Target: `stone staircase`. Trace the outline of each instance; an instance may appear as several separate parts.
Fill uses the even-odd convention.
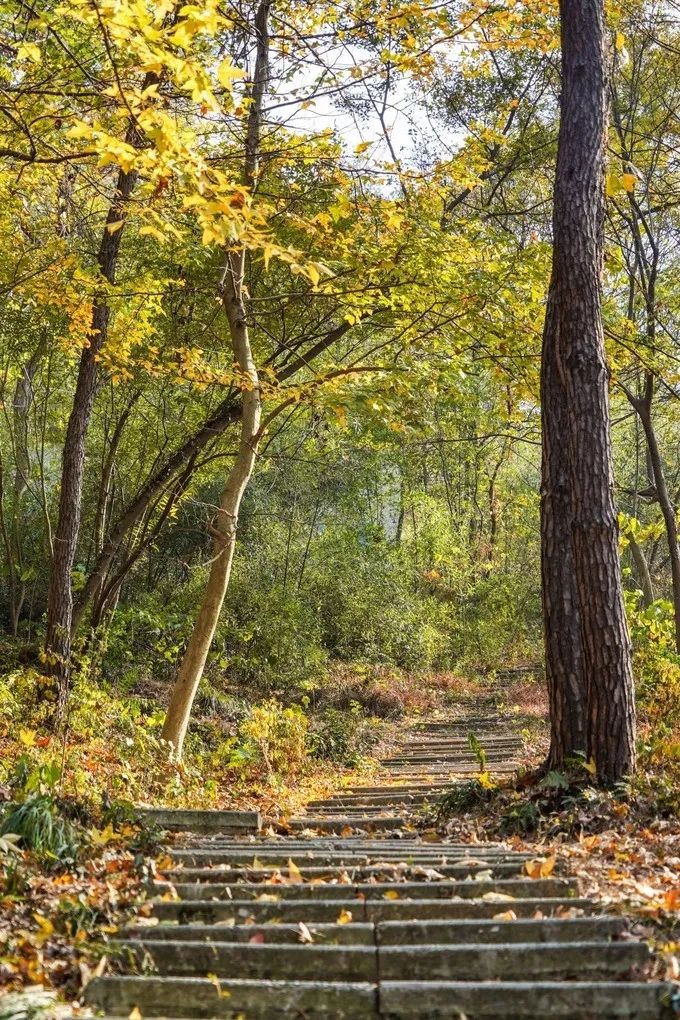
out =
[[[645,1020],[670,1015],[670,986],[643,980],[650,955],[646,945],[626,936],[624,919],[599,915],[596,904],[579,896],[576,880],[566,876],[528,877],[527,856],[500,845],[432,842],[407,822],[411,811],[440,796],[452,781],[479,770],[466,736],[472,729],[486,750],[492,772],[512,771],[521,745],[508,720],[489,717],[423,722],[405,734],[399,751],[386,760],[374,786],[356,787],[310,805],[305,815],[292,821],[292,835],[186,834],[168,849],[170,864],[155,883],[151,917],[141,917],[122,933],[119,947],[125,971],[95,979],[88,988],[90,1003],[110,1017],[277,1018],[405,1020],[409,1018],[567,1018],[585,1020],[625,1017]],[[210,832],[215,818],[205,818],[193,827]]]

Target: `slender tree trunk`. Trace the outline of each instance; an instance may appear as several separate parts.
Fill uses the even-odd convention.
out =
[[[261,399],[259,378],[250,343],[244,292],[245,254],[244,250],[228,255],[221,291],[222,301],[229,328],[234,359],[243,376],[239,448],[225,484],[214,528],[215,535],[213,557],[209,578],[193,631],[172,691],[161,737],[172,746],[173,758],[180,759],[194,701],[219,619],[230,578],[237,537],[238,516],[242,499],[254,469],[260,437]],[[255,16],[256,56],[245,145],[244,182],[253,192],[257,185],[262,104],[268,76],[269,37],[268,22],[272,0],[261,0]]]
[[[653,603],[655,599],[654,588],[646,557],[642,549],[632,534],[628,534],[628,540],[635,569],[636,576],[641,588],[643,605],[647,607]]]
[[[586,754],[594,759],[600,781],[616,781],[635,768],[635,709],[630,647],[623,603],[609,425],[608,384],[602,321],[602,287],[605,153],[607,122],[607,60],[603,0],[561,0],[562,68],[561,112],[554,200],[554,243],[549,316],[544,337],[544,358],[555,357],[563,388],[566,427],[556,448],[555,422],[547,422],[552,435],[555,478],[564,470],[569,487],[573,565],[579,608],[583,673],[587,701],[586,724]],[[547,643],[553,639],[554,622],[548,620]],[[568,526],[561,519],[556,526],[565,533]],[[544,413],[550,419],[552,411],[549,403]]]
[[[12,412],[14,459],[13,499],[11,525],[7,532],[7,547],[10,603],[9,612],[11,633],[16,637],[26,595],[22,535],[24,523],[22,519],[22,502],[27,489],[30,472],[30,461],[28,428],[29,414],[34,397],[33,383],[39,366],[45,352],[46,345],[43,339],[34,352],[21,367],[21,373],[14,390]]]
[[[652,419],[651,410],[653,394],[653,378],[648,374],[644,397],[635,400],[633,404],[640,418],[647,444],[649,460],[656,495],[664,521],[669,552],[674,610],[676,650],[680,653],[680,547],[678,543],[678,533],[675,507],[667,486],[663,463]]]
[[[242,292],[243,256],[230,259],[231,266],[224,291],[224,306],[228,318],[236,361],[250,384],[243,392],[239,449],[226,481],[214,527],[215,534],[213,556],[208,582],[189,643],[183,658],[178,676],[173,687],[161,737],[171,744],[174,759],[180,759],[194,701],[219,619],[229,582],[236,543],[240,504],[253,470],[257,453],[261,412],[261,403],[258,375],[251,351]]]
[[[56,708],[54,720],[55,728],[60,728],[65,722],[70,679],[73,596],[71,575],[75,558],[80,528],[86,438],[98,382],[98,356],[107,339],[109,320],[109,307],[103,295],[93,305],[91,335],[81,355],[76,386],[63,449],[59,511],[54,537],[48,599],[45,653],[48,672],[56,681]],[[137,179],[136,171],[118,174],[115,194],[108,211],[98,257],[99,272],[109,284],[114,283],[127,207]]]

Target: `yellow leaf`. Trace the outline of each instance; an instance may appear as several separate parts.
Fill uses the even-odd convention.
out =
[[[41,63],[41,50],[35,43],[25,42],[20,45],[17,49],[17,55],[20,60],[24,60],[25,59],[37,64]]]
[[[288,865],[288,870],[289,882],[292,884],[301,884],[303,881],[303,877],[300,870],[293,860],[289,858]]]
[[[34,912],[33,917],[39,926],[39,930],[37,940],[41,944],[49,938],[54,932],[54,927],[51,921],[39,913]]]
[[[585,763],[583,767],[592,775],[596,775],[597,771],[597,767],[594,758],[591,757],[589,761]]]
[[[347,924],[351,922],[353,918],[351,911],[344,909],[342,909],[337,919],[336,923],[341,924]]]
[[[384,894],[384,898],[388,900],[396,900],[400,899],[399,894],[396,890],[389,890]]]
[[[514,911],[510,910],[494,915],[493,920],[511,921],[516,920],[517,916]]]
[[[111,235],[121,229],[125,222],[123,219],[107,224],[106,229]]]
[[[228,57],[220,63],[217,72],[217,77],[220,84],[228,90],[231,86],[233,80],[244,77],[243,71],[237,68]]]
[[[142,1014],[139,1008],[136,1005],[131,1011],[129,1015],[128,1020],[142,1020]]]
[[[606,193],[607,197],[615,197],[622,189],[622,183],[619,177],[614,173],[609,173],[606,177]]]
[[[617,51],[621,51],[625,45],[625,35],[621,32],[617,30],[615,38],[615,47]]]
[[[355,148],[354,152],[358,155],[363,153],[369,149],[372,144],[372,141],[361,141]]]
[[[636,179],[635,175],[631,173],[624,173],[621,178],[623,186],[626,192],[632,193],[635,189]]]
[[[104,846],[116,839],[116,835],[114,831],[111,822],[102,830],[92,829],[89,831],[89,835],[91,843],[96,846]]]
[[[36,731],[25,729],[19,729],[19,740],[25,747],[32,747],[36,745]]]
[[[554,855],[547,858],[539,858],[531,860],[525,862],[525,870],[527,875],[533,879],[538,879],[548,877],[554,870],[556,859]]]

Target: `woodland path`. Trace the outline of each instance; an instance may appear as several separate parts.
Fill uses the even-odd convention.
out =
[[[512,770],[521,743],[510,719],[491,715],[461,719],[423,721],[404,733],[402,747],[386,761],[374,786],[356,787],[310,805],[304,818],[294,819],[292,836],[183,835],[167,849],[171,864],[156,884],[151,914],[124,930],[127,972],[96,979],[89,987],[90,1003],[108,1016],[222,1018],[405,1018],[560,1017],[584,1020],[619,1017],[643,1019],[664,1017],[668,986],[643,980],[648,946],[625,936],[625,920],[600,914],[596,902],[579,898],[576,880],[566,876],[528,877],[525,855],[500,844],[460,844],[428,841],[406,823],[409,812],[441,793],[452,780],[479,769],[466,737],[472,729],[486,749],[492,771]],[[201,828],[212,824],[209,813],[196,813]]]

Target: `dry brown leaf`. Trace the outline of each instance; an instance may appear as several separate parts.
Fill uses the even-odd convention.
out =
[[[298,930],[299,934],[298,936],[300,943],[311,944],[314,942],[312,934],[307,926],[304,922],[298,922]]]

